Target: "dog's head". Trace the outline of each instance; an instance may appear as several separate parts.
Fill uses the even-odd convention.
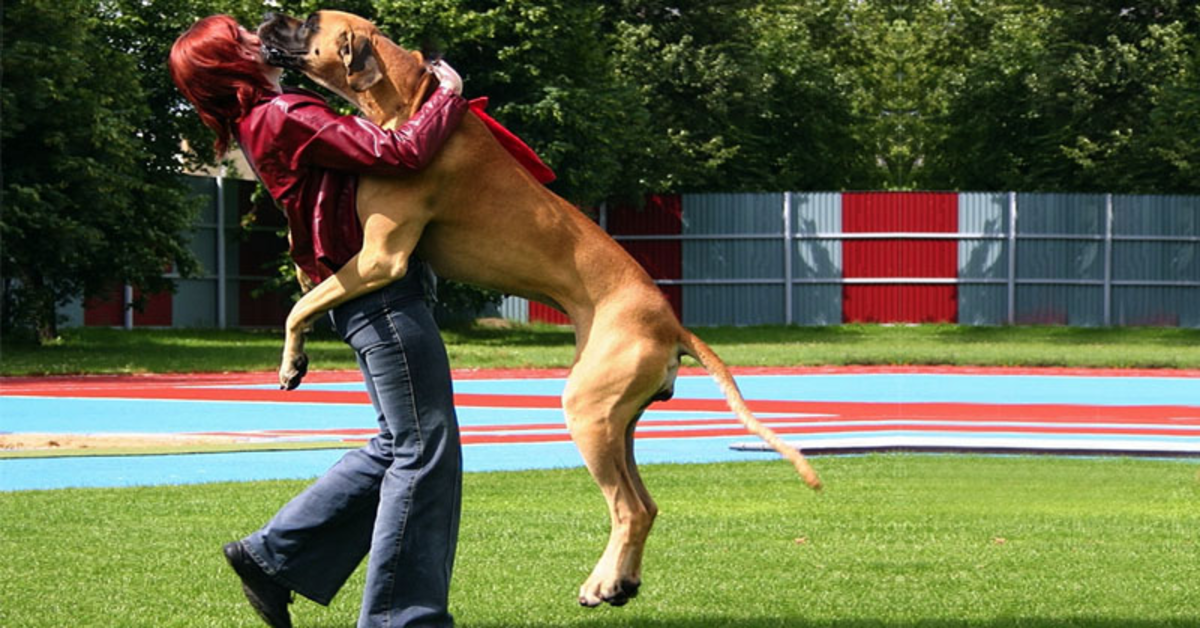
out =
[[[353,14],[335,11],[319,11],[302,20],[279,13],[268,13],[258,29],[267,62],[277,66],[301,71],[317,82],[353,102],[359,101],[357,95],[373,88],[389,73],[394,77],[407,73],[424,74],[424,60],[419,53],[406,51],[390,41],[368,20]],[[392,67],[401,63],[412,66],[408,68]]]

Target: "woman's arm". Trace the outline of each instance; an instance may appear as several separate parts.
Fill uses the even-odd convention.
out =
[[[304,166],[382,175],[396,175],[422,169],[430,162],[459,123],[467,110],[467,102],[448,88],[439,88],[415,115],[394,131],[385,130],[361,117],[339,115],[326,105],[313,102],[290,109],[283,120],[277,138],[283,146],[294,146],[289,166],[296,171]]]

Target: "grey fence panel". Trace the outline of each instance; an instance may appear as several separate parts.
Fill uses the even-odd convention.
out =
[[[1200,327],[1200,288],[1187,287],[1116,286],[1113,290],[1113,320],[1111,324],[1125,326],[1159,326]]]
[[[519,297],[509,296],[505,296],[499,307],[499,316],[506,319],[521,322],[529,322],[529,302],[525,299]]]
[[[1008,232],[1009,220],[1008,193],[999,192],[964,192],[958,194],[958,210],[959,232],[969,234],[984,234],[992,236],[1005,236]]]
[[[682,248],[682,278],[686,280],[749,279],[768,279],[779,280],[783,276],[782,239],[778,236],[770,240],[738,240],[727,239],[694,241],[685,239]]]
[[[842,323],[843,312],[842,301],[842,286],[836,283],[824,284],[795,285],[792,290],[793,308],[793,324],[808,326],[838,325]]]
[[[1114,272],[1113,279],[1120,281],[1176,282],[1181,281],[1200,282],[1200,242],[1117,241],[1113,243]]]
[[[1200,237],[1200,197],[1189,196],[1118,195],[1113,197],[1114,218],[1113,231],[1116,236]]]
[[[200,273],[204,275],[213,275],[218,266],[217,230],[215,226],[209,227],[201,227],[192,232],[190,242],[190,250],[194,253],[201,265]]]
[[[222,300],[218,296],[220,281],[218,274],[220,266],[219,226],[221,222],[217,180],[213,178],[194,176],[183,176],[184,180],[195,196],[206,199],[201,205],[198,217],[190,236],[189,248],[199,261],[200,267],[196,277],[185,280],[177,280],[177,289],[172,298],[172,326],[188,328],[219,327],[221,322],[218,312]]]
[[[794,242],[792,267],[794,280],[824,280],[837,281],[841,279],[843,266],[841,241],[836,239],[802,240]]]
[[[791,211],[791,275],[795,283],[790,290],[792,302],[792,323],[799,325],[836,325],[842,323],[842,287],[840,283],[843,265],[841,240],[833,237],[814,238],[818,235],[836,234],[842,231],[842,194],[834,192],[792,193],[789,204]]]
[[[992,326],[1005,324],[1007,320],[1008,300],[1008,293],[1007,286],[1003,285],[969,284],[959,284],[958,289],[958,323],[965,325]]]
[[[707,285],[685,286],[683,292],[683,302],[684,324],[688,326],[749,325],[782,324],[784,308],[782,282],[775,285]]]
[[[798,193],[792,195],[791,203],[793,236],[799,236],[795,240],[792,259],[793,278],[800,280],[840,280],[842,273],[842,243],[840,239],[829,237],[816,239],[811,237],[820,234],[836,234],[842,231],[841,193]],[[840,290],[838,307],[840,313]]]
[[[1018,280],[1083,280],[1102,281],[1104,277],[1104,245],[1099,241],[1057,240],[1021,240],[1018,244],[1016,266]]]
[[[177,281],[177,289],[173,297],[173,326],[187,328],[210,328],[218,326],[217,314],[215,305],[218,301],[216,292],[218,288],[216,280],[211,279],[190,279]],[[237,303],[236,296],[232,302]]]
[[[1174,196],[1122,195],[1113,197],[1113,217],[1112,272],[1111,324],[1198,327],[1200,323],[1200,197]]]
[[[1085,286],[1054,284],[1038,284],[1036,285],[1019,285],[1016,290],[1016,307],[1015,320],[1016,324],[1040,325],[1103,326],[1103,288],[1099,286]]]
[[[1114,242],[1113,247],[1114,279],[1121,281],[1145,281],[1160,282],[1183,281],[1200,282],[1200,197],[1127,195],[1113,197],[1114,218],[1113,223]]]
[[[1106,195],[1100,194],[1027,193],[1017,193],[1018,217],[1018,233],[1022,235],[1056,235],[1065,234],[1103,236],[1105,232],[1106,216]]]
[[[958,323],[970,325],[1000,325],[1008,321],[1008,290],[1007,281],[1010,270],[1009,248],[1011,244],[1009,234],[1011,223],[1009,194],[1005,193],[982,192],[978,193],[960,193],[958,197],[958,216],[960,237],[958,244]]]
[[[978,279],[1003,279],[1007,277],[1009,264],[1008,255],[1009,202],[1007,193],[960,193],[959,198],[959,214],[958,277],[965,280]]]
[[[964,280],[982,279],[987,280],[1002,280],[1008,278],[1008,242],[1003,240],[963,239],[959,241],[959,279]]]
[[[1105,324],[1105,293],[1103,285],[1108,270],[1104,238],[1108,227],[1108,200],[1104,194],[1020,194],[1016,195],[1017,217],[1017,240],[1015,258],[1015,280],[1018,285],[1014,293],[1013,322],[1020,324],[1050,324],[1096,326]],[[1080,285],[1080,282],[1096,282],[1096,285]]]
[[[838,192],[805,192],[793,194],[791,199],[792,225],[793,233],[801,235],[810,235],[820,233],[836,233],[842,231],[842,194]]]
[[[781,234],[783,227],[783,194],[778,193],[742,194],[686,194],[682,196],[682,234]]]
[[[776,324],[784,322],[785,313],[782,279],[784,272],[783,251],[783,194],[699,194],[682,196],[682,299],[685,325],[731,325]]]

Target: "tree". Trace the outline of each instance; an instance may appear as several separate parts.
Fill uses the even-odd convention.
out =
[[[560,0],[489,1],[485,0],[433,0],[425,2],[390,1],[376,4],[377,20],[382,31],[407,48],[443,52],[465,79],[467,97],[486,96],[490,99],[489,113],[524,139],[560,177],[550,187],[561,195],[583,206],[594,205],[616,190],[626,190],[639,184],[626,178],[623,160],[643,138],[644,112],[628,105],[634,100],[631,88],[615,79],[601,25],[603,5]]]
[[[757,2],[746,0],[706,0],[687,4],[633,1],[616,3],[611,12],[611,51],[619,78],[637,87],[637,104],[649,114],[649,126],[637,151],[625,159],[629,165],[639,169],[651,190],[660,192],[749,191],[780,189],[836,189],[855,181],[860,152],[849,132],[849,106],[826,52],[818,49],[812,35],[826,14],[815,2]]]
[[[835,17],[841,9],[823,1],[810,2],[764,2],[743,12],[746,32],[752,43],[753,66],[761,79],[753,83],[755,90],[750,95],[762,110],[744,122],[749,131],[745,144],[749,158],[738,158],[740,167],[731,169],[743,190],[831,190],[869,187],[875,167],[867,149],[854,133],[850,94],[834,62],[834,52],[822,42],[839,22]]]
[[[173,283],[162,274],[169,267],[186,277],[197,265],[184,237],[194,218],[193,205],[162,159],[146,159],[154,144],[144,123],[150,116],[136,60],[105,37],[104,18],[94,3],[83,0],[27,0],[4,7],[3,82],[0,93],[4,113],[0,135],[3,142],[3,211],[0,221],[4,329],[9,332],[17,325],[32,325],[43,342],[57,336],[56,307],[72,298],[97,296],[124,282],[150,293],[171,289]]]
[[[1195,6],[1173,0],[1141,2],[1062,0],[1057,2],[993,5],[983,17],[988,26],[986,34],[969,53],[969,60],[948,110],[945,139],[933,153],[937,162],[932,180],[951,188],[1176,193],[1198,191],[1200,183],[1195,176],[1199,136],[1185,133],[1193,116],[1185,113],[1195,102],[1197,36],[1200,18]]]

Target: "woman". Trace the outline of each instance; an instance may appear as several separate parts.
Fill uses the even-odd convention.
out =
[[[241,578],[248,601],[271,627],[291,626],[288,602],[293,591],[326,606],[369,551],[368,572],[358,626],[452,626],[447,604],[461,505],[461,453],[446,352],[425,298],[423,265],[415,258],[406,277],[380,290],[341,305],[330,312],[336,330],[355,351],[381,430],[367,445],[346,455],[315,483],[281,509],[263,528],[223,548],[228,561]],[[459,76],[445,63],[433,68],[442,85],[413,118],[396,131],[386,131],[358,117],[337,115],[315,93],[280,88],[281,70],[266,64],[258,37],[226,15],[202,18],[175,42],[168,62],[174,82],[195,107],[203,122],[216,133],[215,151],[221,156],[235,138],[261,181],[288,216],[292,258],[306,277],[316,283],[330,276],[360,249],[363,236],[354,205],[359,174],[398,175],[418,170],[431,160],[466,112]]]

